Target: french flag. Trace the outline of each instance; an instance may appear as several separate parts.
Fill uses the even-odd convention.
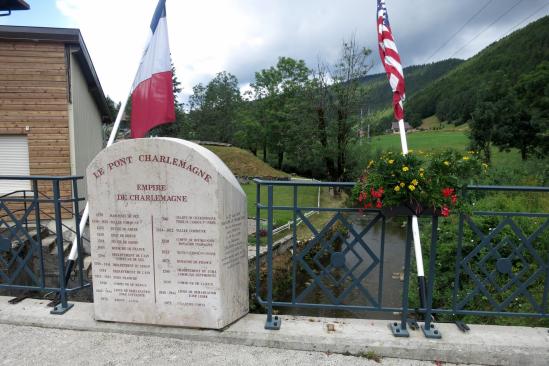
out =
[[[132,104],[131,113],[131,138],[142,138],[155,126],[175,121],[175,113],[170,56],[166,17],[165,0],[159,0],[150,27],[151,31],[150,40],[142,58],[135,80],[132,86],[131,97]]]

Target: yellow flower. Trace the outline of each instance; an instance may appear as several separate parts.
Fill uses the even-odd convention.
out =
[[[466,160],[464,161],[471,159],[467,156],[465,156],[464,155],[463,160]]]
[[[405,183],[404,182],[400,182],[400,187],[404,187],[405,185]]]
[[[424,173],[422,172],[420,172],[420,177],[423,177],[424,175]]]
[[[390,160],[388,160],[389,165],[390,164],[393,164],[394,162],[394,160],[392,159]]]
[[[482,167],[485,169],[489,168],[488,167],[488,164],[484,163],[482,163]]]
[[[402,169],[402,171],[406,172],[410,170],[409,169],[407,166],[403,166]]]
[[[413,179],[411,183],[415,186],[419,185],[418,184],[418,183],[417,179]]]
[[[444,165],[448,166],[451,164],[447,161],[442,162],[444,163]]]
[[[374,161],[372,160],[370,160],[368,166],[369,169],[374,163]]]
[[[413,191],[417,188],[413,185],[409,185],[408,188],[410,191]]]
[[[420,172],[424,172],[424,168],[420,168],[419,170]]]
[[[394,189],[397,193],[400,189],[400,188],[398,185],[394,187]]]

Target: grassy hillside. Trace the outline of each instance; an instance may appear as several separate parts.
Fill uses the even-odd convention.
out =
[[[275,169],[258,158],[248,151],[235,147],[231,147],[207,145],[204,146],[220,157],[223,162],[227,165],[234,175],[238,176],[255,177],[288,177],[289,174]]]
[[[422,119],[422,123],[420,128],[426,130],[432,130],[455,131],[461,131],[465,132],[469,130],[468,124],[464,124],[457,126],[451,124],[446,121],[442,121],[436,116],[430,116],[430,117]]]
[[[409,149],[414,150],[443,150],[447,148],[454,148],[461,151],[466,150],[469,144],[469,140],[466,134],[460,131],[447,131],[441,130],[439,131],[432,131],[411,133],[407,134],[407,140]],[[371,148],[374,150],[386,150],[401,151],[400,135],[396,134],[391,134],[389,135],[377,136],[372,138],[371,143]]]
[[[457,122],[464,122],[469,119],[478,97],[478,91],[491,82],[505,78],[513,85],[521,76],[535,69],[538,64],[545,60],[549,60],[549,16],[546,16],[492,44],[470,59],[455,68],[442,77],[416,93],[409,96],[406,106],[408,115],[417,115],[417,118],[426,118],[435,114],[441,119]]]

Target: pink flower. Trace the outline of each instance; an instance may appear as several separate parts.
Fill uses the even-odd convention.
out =
[[[455,205],[457,201],[457,197],[455,194],[451,196],[451,201],[453,205]]]
[[[377,200],[376,204],[376,208],[380,209],[381,207],[382,209],[382,202],[379,200]]]

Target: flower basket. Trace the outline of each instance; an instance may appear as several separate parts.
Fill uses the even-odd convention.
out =
[[[406,217],[415,215],[416,216],[442,216],[441,210],[427,205],[403,203],[395,206],[390,206],[382,207],[381,210],[382,214],[387,218],[392,217]]]
[[[464,155],[456,151],[448,150],[437,154],[410,153],[406,155],[389,152],[370,162],[353,190],[353,198],[361,209],[381,209],[384,215],[390,217],[394,216],[427,215],[447,216],[454,211],[463,212],[469,208],[459,195],[460,190],[474,178],[480,177],[487,166],[481,163],[475,152],[469,152]]]

